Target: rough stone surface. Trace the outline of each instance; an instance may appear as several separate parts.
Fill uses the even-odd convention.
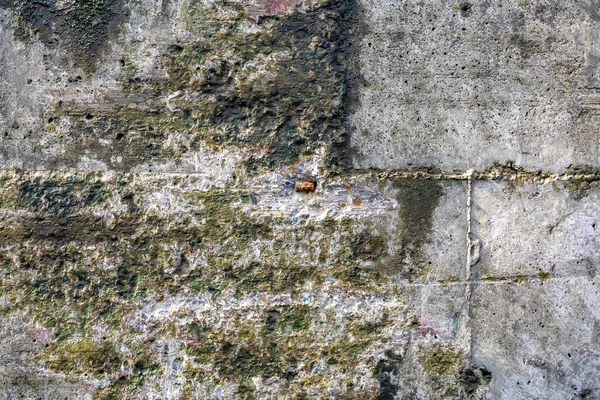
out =
[[[380,182],[376,177],[360,176],[347,180],[320,180],[316,193],[304,194],[286,188],[287,177],[279,173],[259,177],[233,189],[206,188],[205,178],[192,175],[138,175],[109,173],[15,172],[2,175],[2,310],[8,315],[7,328],[24,331],[20,343],[43,368],[29,372],[25,383],[15,380],[12,364],[5,369],[10,384],[40,394],[29,386],[51,387],[62,395],[78,384],[97,396],[141,396],[209,398],[214,391],[223,391],[225,397],[342,396],[369,398],[410,392],[433,397],[437,393],[462,394],[453,376],[464,368],[464,339],[458,319],[464,304],[464,281],[465,195],[465,182],[391,178]],[[429,190],[437,194],[427,206],[421,194]],[[421,234],[416,223],[425,225],[430,234]],[[70,383],[59,384],[61,375],[66,373]],[[427,378],[436,378],[432,387]]]
[[[0,0],[0,399],[531,399],[592,399],[600,397],[596,275],[600,255],[596,232],[599,174],[597,151],[600,8],[596,1],[444,2],[370,2],[362,0]]]

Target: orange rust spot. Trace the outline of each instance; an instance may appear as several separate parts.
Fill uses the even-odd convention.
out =
[[[359,198],[353,198],[352,202],[353,206],[354,206],[358,207],[362,205],[362,200]]]
[[[296,192],[314,192],[316,187],[315,183],[310,181],[296,181],[295,188]]]

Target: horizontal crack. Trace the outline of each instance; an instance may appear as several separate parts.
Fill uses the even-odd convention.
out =
[[[493,167],[482,172],[478,172],[471,169],[463,172],[434,172],[419,170],[378,170],[374,169],[364,170],[353,170],[342,173],[325,172],[323,176],[325,180],[337,178],[345,179],[362,178],[373,178],[378,180],[393,179],[451,180],[467,181],[471,175],[474,180],[503,180],[514,181],[518,180],[543,182],[562,181],[600,181],[600,171],[586,172],[566,172],[561,174],[539,171],[513,170]],[[58,176],[135,176],[156,178],[165,177],[205,177],[205,172],[161,172],[157,173],[143,172],[99,171],[73,170],[34,170],[0,169],[0,175],[26,175],[43,177]]]
[[[399,287],[435,287],[458,286],[463,286],[467,284],[494,285],[503,284],[501,285],[544,282],[551,281],[563,281],[571,279],[584,278],[590,279],[588,275],[577,275],[555,276],[542,276],[535,274],[537,275],[516,275],[492,277],[485,277],[477,279],[443,282],[445,281],[414,283],[400,283]]]
[[[445,172],[413,171],[408,171],[396,170],[390,171],[372,170],[360,170],[338,175],[341,177],[371,177],[379,180],[392,179],[413,179],[436,180],[462,180],[467,181],[471,175],[474,180],[502,180],[515,181],[519,180],[528,181],[548,182],[557,181],[596,181],[600,180],[600,171],[588,172],[567,172],[559,174],[547,172],[537,171],[513,170],[511,171],[500,168],[491,168],[483,172],[479,172],[472,170],[468,170],[464,172],[457,172],[449,173]]]

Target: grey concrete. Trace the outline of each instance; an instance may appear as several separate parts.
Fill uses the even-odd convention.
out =
[[[486,366],[495,375],[489,399],[518,399],[541,398],[547,399],[594,398],[600,395],[598,326],[599,308],[597,268],[599,264],[600,244],[596,227],[600,214],[598,203],[600,192],[597,184],[585,184],[578,188],[572,183],[554,182],[476,182],[473,191],[473,235],[479,246],[479,257],[472,268],[473,288],[472,324],[473,360]]]
[[[110,0],[58,1],[0,0],[0,399],[24,398],[241,399],[588,399],[600,399],[600,303],[597,272],[600,261],[600,157],[600,4],[597,0],[431,1],[216,0]],[[580,165],[588,176],[557,176],[570,165]],[[502,174],[473,174],[512,160]],[[518,168],[544,170],[539,176]],[[312,190],[296,192],[303,183]]]
[[[430,282],[454,280],[461,281],[465,279],[466,254],[465,247],[467,232],[467,216],[466,203],[467,197],[465,181],[449,181],[444,187],[444,194],[440,199],[433,215],[433,224],[427,240],[423,247],[423,253],[429,258],[425,262],[431,265],[431,271],[425,281]]]
[[[523,167],[558,172],[571,164],[600,165],[598,154],[598,125],[600,121],[600,21],[597,1],[463,1],[408,1],[364,2],[367,33],[361,42],[360,66],[365,82],[357,95],[357,106],[350,118],[353,165],[359,168],[402,169],[417,166],[434,166],[448,171],[473,168],[482,171],[495,162],[514,161]]]
[[[578,184],[559,182],[537,183],[475,182],[473,192],[473,224],[472,232],[480,247],[478,264],[473,273],[475,277],[500,279],[518,276],[558,278],[578,276],[595,278],[597,265],[600,264],[600,239],[597,233],[600,216],[598,205],[600,194],[597,183],[583,184],[581,189],[577,188]]]
[[[488,399],[566,399],[597,398],[600,387],[600,381],[598,377],[600,343],[598,341],[598,280],[579,277],[544,282],[534,281],[518,284],[475,284],[473,310],[473,362],[484,366],[492,372],[494,378]]]

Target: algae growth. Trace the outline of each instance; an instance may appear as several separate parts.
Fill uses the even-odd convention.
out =
[[[391,238],[379,225],[382,221],[359,221],[347,218],[291,224],[287,218],[250,215],[241,209],[253,202],[250,193],[237,190],[196,190],[197,178],[88,173],[34,173],[6,172],[1,175],[0,210],[3,216],[0,226],[0,293],[4,300],[1,311],[5,316],[27,308],[30,320],[52,333],[51,345],[40,352],[37,360],[51,370],[79,379],[98,376],[111,382],[100,392],[108,398],[137,390],[162,373],[155,367],[163,361],[153,358],[159,351],[153,337],[181,339],[183,335],[191,341],[182,348],[192,360],[186,370],[191,382],[202,380],[223,384],[232,379],[249,398],[256,390],[252,377],[287,379],[289,393],[325,389],[328,374],[340,374],[349,386],[353,366],[385,331],[388,316],[376,320],[350,319],[331,340],[314,340],[315,335],[328,335],[330,322],[338,317],[308,305],[284,305],[265,308],[250,323],[237,314],[231,328],[200,320],[187,324],[187,330],[166,323],[155,326],[141,345],[136,338],[137,330],[130,322],[132,310],[149,300],[158,304],[177,296],[207,296],[217,301],[263,293],[301,299],[307,287],[343,290],[345,294],[378,295],[380,285],[390,280],[373,266],[386,257]],[[319,363],[329,366],[321,374],[307,376],[299,371],[296,379],[289,371],[304,363],[309,370]],[[99,326],[110,334],[109,340],[96,335]],[[347,393],[363,393],[364,388],[348,386]],[[214,371],[207,375],[202,366],[211,365]]]
[[[120,88],[103,107],[70,102],[59,102],[46,113],[47,129],[55,131],[61,125],[60,140],[65,143],[66,153],[54,161],[71,167],[86,152],[112,169],[126,171],[145,163],[159,164],[169,161],[179,162],[190,154],[206,149],[243,148],[255,150],[245,161],[244,168],[250,174],[265,172],[275,167],[292,164],[302,155],[311,155],[320,148],[339,141],[345,134],[344,118],[347,82],[346,51],[354,30],[349,22],[355,9],[354,1],[328,1],[318,2],[301,11],[293,8],[282,16],[268,15],[260,18],[260,22],[251,22],[248,9],[237,5],[184,1],[181,6],[177,27],[191,34],[190,41],[167,43],[160,47],[160,56],[155,60],[159,74],[144,74],[130,55],[124,54],[121,59]]]
[[[36,1],[18,0],[5,0],[2,5],[13,10],[15,21],[13,29],[16,37],[22,40],[30,40],[37,38],[50,48],[64,48],[68,53],[75,68],[80,68],[85,74],[90,74],[96,69],[99,58],[109,43],[109,39],[116,39],[118,32],[122,29],[122,25],[127,19],[128,12],[124,5],[122,0],[82,0],[63,2],[55,0]]]

